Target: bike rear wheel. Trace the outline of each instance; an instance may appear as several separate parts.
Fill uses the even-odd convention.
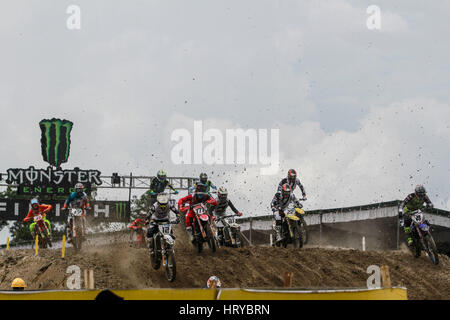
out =
[[[166,256],[166,260],[165,262],[166,264],[165,269],[165,273],[166,277],[169,282],[173,282],[175,280],[176,276],[176,264],[174,254],[173,252],[169,252]]]

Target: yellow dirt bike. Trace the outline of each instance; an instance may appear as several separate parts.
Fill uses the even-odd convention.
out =
[[[283,240],[277,243],[276,242],[276,247],[282,245],[285,249],[288,244],[293,244],[293,248],[302,248],[304,243],[304,239],[308,238],[307,237],[306,228],[306,223],[303,217],[305,215],[305,211],[298,207],[290,205],[285,211],[284,217],[282,219],[281,232]]]

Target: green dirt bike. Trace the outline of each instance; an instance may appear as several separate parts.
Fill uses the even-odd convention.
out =
[[[37,234],[38,240],[38,244],[39,248],[47,248],[48,246],[52,247],[51,236],[49,236],[49,228],[47,224],[44,220],[41,214],[39,214],[33,217],[34,221],[36,224],[34,228],[34,232],[33,236],[32,247],[34,250],[35,246],[35,240]]]
[[[416,258],[420,257],[422,249],[427,255],[433,264],[438,265],[439,263],[439,258],[437,248],[434,240],[431,234],[430,230],[430,226],[429,222],[425,219],[422,210],[417,210],[410,213],[412,221],[410,228],[411,228],[411,233],[413,240],[413,245],[409,247],[412,252]]]

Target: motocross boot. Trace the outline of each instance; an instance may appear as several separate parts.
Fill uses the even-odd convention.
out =
[[[282,241],[283,239],[281,232],[281,226],[275,226],[276,238],[275,242],[277,243]]]
[[[191,227],[186,227],[186,231],[187,231],[189,237],[189,241],[192,243],[194,243],[194,237],[192,227],[190,226]]]
[[[407,241],[408,246],[411,247],[413,244],[413,240],[411,236],[411,228],[409,227],[404,227],[404,231],[407,236],[408,236]]]

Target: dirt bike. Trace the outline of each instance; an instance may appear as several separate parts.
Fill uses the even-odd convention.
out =
[[[77,250],[81,250],[83,241],[84,241],[83,236],[85,233],[83,219],[84,221],[83,214],[83,209],[79,208],[71,208],[70,210],[72,217],[72,244],[76,251]]]
[[[150,258],[153,269],[157,270],[161,267],[161,261],[165,270],[165,276],[169,282],[173,282],[176,277],[176,265],[174,253],[175,238],[172,231],[172,224],[176,224],[180,222],[176,221],[172,221],[170,222],[154,222],[157,224],[158,230],[149,241],[153,241],[153,255],[150,250]]]
[[[303,238],[303,234],[306,234],[306,224],[303,219],[304,211],[300,208],[294,205],[290,205],[285,209],[284,216],[282,216],[282,223],[281,227],[282,241],[275,243],[278,248],[281,244],[285,249],[288,244],[293,244],[293,248],[300,248],[304,245]]]
[[[206,242],[210,248],[212,252],[216,252],[216,240],[211,225],[211,217],[208,213],[208,209],[204,203],[199,203],[190,206],[194,213],[193,229],[194,241],[194,245],[196,248],[198,253],[202,252],[203,247],[203,243]]]
[[[220,246],[235,247],[233,248],[243,247],[243,243],[240,234],[240,226],[235,220],[235,215],[227,215],[229,216],[216,217],[215,224],[215,233],[218,245]]]
[[[38,244],[39,248],[47,248],[47,246],[52,246],[51,239],[49,235],[49,230],[48,226],[45,222],[42,215],[38,214],[33,218],[36,223],[34,230],[34,236],[32,248],[34,249],[35,245],[35,238],[37,234],[38,238]]]
[[[431,234],[430,230],[430,226],[429,222],[425,219],[422,210],[416,210],[411,213],[411,218],[412,222],[410,227],[411,229],[411,234],[413,239],[413,243],[410,249],[416,258],[420,256],[423,249],[430,259],[433,264],[438,265],[439,263],[439,258],[437,248],[434,240]]]

